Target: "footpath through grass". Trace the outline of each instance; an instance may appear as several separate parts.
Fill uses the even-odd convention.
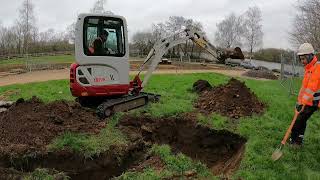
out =
[[[240,79],[245,81],[247,86],[256,93],[259,98],[266,103],[268,107],[263,115],[246,118],[241,119],[237,127],[230,127],[227,119],[218,115],[212,115],[211,117],[199,116],[199,122],[218,129],[227,129],[243,136],[248,139],[244,158],[239,169],[234,176],[235,178],[240,177],[244,179],[320,179],[320,156],[319,152],[320,146],[320,128],[319,113],[315,113],[309,121],[305,137],[305,144],[303,149],[297,150],[292,149],[286,146],[284,150],[284,156],[278,161],[274,163],[271,159],[271,154],[280,142],[293,117],[293,113],[296,97],[288,95],[287,91],[281,86],[279,81],[265,81],[249,80]],[[145,91],[161,94],[161,102],[157,104],[152,104],[143,110],[154,116],[160,117],[167,116],[174,116],[184,112],[188,112],[193,111],[193,101],[197,98],[196,94],[189,91],[195,81],[199,79],[203,79],[207,80],[213,85],[217,85],[228,82],[229,77],[215,74],[189,74],[185,75],[154,75]],[[33,94],[48,102],[60,99],[72,100],[74,98],[69,94],[68,80],[61,80],[59,81],[51,81],[43,83],[35,83],[23,85],[15,85],[4,87],[0,87],[0,95],[7,91],[13,90],[17,92],[8,98],[15,100],[20,97],[30,98]],[[152,170],[148,169],[142,174],[127,174],[123,177],[151,177],[156,176]],[[82,146],[87,146],[93,143],[100,143],[92,140],[85,140],[77,142]],[[100,145],[94,144],[98,148],[93,151],[98,153]],[[63,144],[63,141],[56,141],[57,146]],[[142,110],[136,110],[132,113],[138,113]],[[181,161],[177,161],[177,167]],[[102,140],[102,143],[109,144]],[[117,123],[114,120],[113,124]]]

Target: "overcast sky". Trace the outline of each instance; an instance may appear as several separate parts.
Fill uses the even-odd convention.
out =
[[[257,6],[262,10],[263,20],[262,22],[264,35],[264,47],[291,48],[287,35],[291,28],[295,12],[294,4],[297,0],[155,0],[108,0],[105,8],[116,14],[121,15],[127,18],[130,37],[135,32],[150,28],[152,23],[164,22],[171,16],[182,16],[194,19],[202,23],[209,38],[214,44],[214,34],[216,30],[216,24],[233,11],[238,15],[243,13],[251,6]],[[83,12],[88,12],[94,4],[95,0],[31,0],[35,6],[35,13],[40,32],[51,28],[62,31],[76,19],[76,15]],[[18,12],[23,0],[0,0],[1,4],[0,9],[0,22],[6,26],[12,25],[14,21],[18,18]]]

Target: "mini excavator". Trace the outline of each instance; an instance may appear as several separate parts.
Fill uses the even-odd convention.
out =
[[[184,44],[189,39],[205,50],[214,57],[214,61],[223,61],[227,58],[239,53],[240,60],[243,55],[240,48],[236,48],[237,52],[233,53],[217,49],[212,45],[199,33],[188,29],[182,30],[171,36],[160,40],[156,42],[143,63],[139,69],[139,73],[131,80],[129,80],[129,48],[127,24],[126,19],[122,16],[107,14],[80,14],[76,22],[75,47],[75,63],[72,64],[70,70],[70,90],[72,94],[79,102],[83,106],[91,106],[95,105],[97,114],[101,118],[107,117],[117,112],[128,111],[145,105],[149,102],[155,102],[159,101],[160,95],[144,92],[143,90],[158,65],[161,61],[162,56],[170,49],[180,44]],[[101,45],[104,51],[95,54],[92,50],[92,44],[96,44],[97,39],[101,41]],[[139,76],[148,62],[148,68],[143,80]],[[106,34],[107,31],[107,36],[104,41],[100,38],[102,34]]]

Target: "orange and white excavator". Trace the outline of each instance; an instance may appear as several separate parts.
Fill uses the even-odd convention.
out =
[[[217,49],[213,46],[200,34],[187,29],[180,32],[174,35],[163,39],[155,43],[141,67],[139,73],[135,76],[133,80],[129,81],[129,49],[127,25],[126,19],[121,16],[106,14],[79,14],[76,25],[75,52],[75,58],[76,62],[71,65],[70,72],[70,88],[72,95],[78,99],[83,106],[97,105],[97,115],[102,118],[107,117],[116,112],[126,111],[146,105],[150,101],[159,101],[160,95],[144,92],[143,89],[147,84],[149,79],[161,60],[162,56],[171,48],[179,44],[183,44],[187,40],[191,40],[198,45],[203,48],[214,57],[214,60],[218,61],[226,57],[226,53]],[[99,53],[95,52],[93,45],[97,39],[100,41]],[[140,73],[144,70],[144,66],[148,63],[149,65],[143,80],[140,77]]]

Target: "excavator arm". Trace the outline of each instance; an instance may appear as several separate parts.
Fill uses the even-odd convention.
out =
[[[97,113],[100,118],[105,118],[116,112],[121,112],[130,110],[139,107],[143,106],[150,101],[155,102],[159,101],[160,95],[153,94],[144,92],[141,91],[147,84],[152,74],[160,62],[163,55],[170,49],[180,44],[184,43],[188,40],[192,41],[200,47],[206,50],[210,54],[215,58],[211,61],[216,61],[220,62],[221,58],[227,57],[224,52],[217,49],[212,45],[202,36],[198,33],[187,29],[183,31],[167,38],[165,38],[155,43],[155,44],[148,54],[148,55],[144,62],[141,66],[138,73],[135,77],[130,83],[130,93],[126,96],[118,98],[108,100],[97,107]],[[143,81],[140,78],[140,74],[144,68],[147,63],[149,63],[149,65]]]
[[[138,75],[136,76],[134,81],[138,80],[142,82],[140,89],[144,88],[148,82],[152,74],[155,70],[158,65],[161,61],[162,56],[170,49],[180,44],[184,44],[187,40],[190,40],[210,54],[214,57],[214,59],[210,61],[220,61],[224,58],[227,57],[226,53],[216,48],[206,40],[204,36],[197,32],[193,31],[189,29],[186,29],[183,31],[175,34],[169,37],[163,39],[155,43],[155,44],[148,54],[148,55],[144,62],[140,67]],[[139,76],[148,62],[150,63],[149,68],[146,73],[143,81],[140,80]],[[174,38],[174,37],[178,37],[179,38]]]

